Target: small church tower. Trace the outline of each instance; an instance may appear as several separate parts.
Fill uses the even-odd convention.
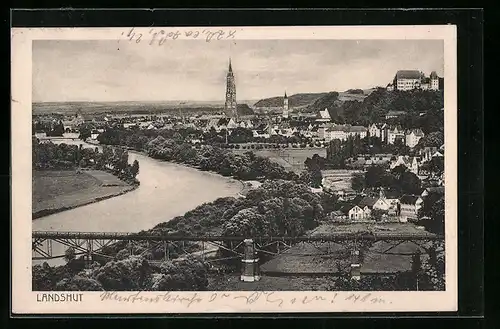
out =
[[[231,60],[229,58],[229,66],[227,75],[226,80],[226,90],[225,111],[226,115],[230,115],[237,123],[239,121],[237,109],[236,96],[236,90],[235,81],[232,69]]]
[[[286,92],[286,90],[284,96],[283,110],[282,117],[284,118],[288,118],[289,116],[289,107],[288,98]]]

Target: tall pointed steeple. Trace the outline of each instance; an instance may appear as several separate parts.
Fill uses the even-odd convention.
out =
[[[282,117],[284,118],[288,118],[289,114],[289,109],[288,98],[286,92],[287,91],[285,91],[283,103],[283,110]]]
[[[233,74],[231,62],[231,58],[229,58],[229,64],[228,71],[226,79],[226,94],[225,109],[225,113],[233,118],[237,122],[239,121],[237,109],[236,94],[236,90],[235,79]]]

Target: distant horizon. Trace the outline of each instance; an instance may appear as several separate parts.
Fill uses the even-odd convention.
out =
[[[444,44],[442,40],[241,40],[210,43],[190,40],[182,40],[159,47],[150,47],[134,43],[118,44],[112,41],[58,40],[37,40],[33,42],[33,67],[32,94],[33,102],[118,102],[122,101],[153,102],[180,102],[184,101],[199,102],[224,102],[226,77],[230,57],[236,82],[236,100],[251,101],[300,93],[318,93],[337,90],[366,89],[378,86],[383,87],[390,83],[398,70],[420,70],[427,76],[434,70],[440,76],[444,76]]]
[[[75,100],[53,101],[32,101],[32,104],[45,103],[134,103],[132,102],[141,103],[180,103],[184,102],[199,103],[201,104],[206,103],[215,103],[219,104],[224,105],[224,100],[219,100],[112,100],[108,101],[94,100]],[[292,94],[286,94],[289,98],[295,95],[302,94],[320,94],[334,92],[342,93],[346,93],[349,89],[345,91],[329,91],[307,92],[299,92]],[[266,97],[255,99],[243,99],[236,102],[240,103],[240,104],[248,102],[257,102],[261,100],[266,99],[277,97],[284,97],[284,95],[276,95],[274,96]],[[385,88],[381,86],[378,86],[362,90],[365,91],[375,89],[380,87]],[[350,89],[356,89],[355,87]]]

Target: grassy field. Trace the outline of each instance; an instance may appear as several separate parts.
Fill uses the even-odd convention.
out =
[[[32,210],[33,218],[41,217],[50,214],[84,205],[114,196],[122,194],[134,188],[121,181],[114,176],[108,173],[100,171],[89,171],[78,173],[75,171],[33,171],[32,188],[33,186],[32,205]]]
[[[237,154],[242,154],[246,152],[251,151],[255,153],[256,155],[268,158],[272,161],[277,163],[281,165],[287,169],[292,170],[299,172],[305,169],[304,163],[307,158],[312,158],[313,154],[318,154],[319,156],[326,157],[326,148],[315,148],[295,149],[291,148],[289,149],[283,149],[277,150],[273,149],[267,150],[246,150],[241,149],[237,150],[231,150]]]

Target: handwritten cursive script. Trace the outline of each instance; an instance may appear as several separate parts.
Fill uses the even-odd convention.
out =
[[[328,303],[332,304],[339,300],[355,303],[378,304],[393,304],[384,299],[376,296],[371,293],[348,293],[344,296],[340,296],[337,292],[333,294],[316,294],[299,298],[282,296],[277,292],[269,292],[259,291],[244,293],[210,292],[212,293],[202,295],[198,293],[166,292],[159,293],[138,291],[133,293],[115,292],[104,292],[100,295],[101,301],[113,301],[125,303],[175,303],[182,304],[189,307],[196,304],[205,303],[212,303],[222,301],[232,302],[240,301],[247,305],[253,304],[257,302],[267,303],[275,305],[281,308],[286,304],[291,305],[301,305],[320,303]]]
[[[235,38],[236,30],[210,29],[181,31],[177,30],[170,30],[151,28],[144,31],[139,31],[132,27],[130,30],[121,32],[118,42],[124,39],[130,42],[134,42],[138,44],[144,41],[151,45],[163,45],[166,41],[176,40],[180,38],[189,40],[194,39],[201,39],[210,42],[214,40],[222,40],[233,39]]]

